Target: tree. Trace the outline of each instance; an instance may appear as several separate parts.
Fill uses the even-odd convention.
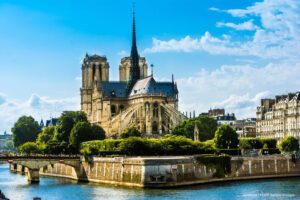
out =
[[[285,138],[284,138],[281,142],[279,146],[280,146],[280,150],[286,152],[291,152],[298,151],[299,149],[299,140],[294,137],[290,136]]]
[[[22,153],[30,154],[35,153],[33,154],[39,153],[41,152],[38,146],[35,142],[27,142],[23,144],[19,147],[19,151]]]
[[[132,127],[129,127],[123,130],[120,134],[120,138],[124,138],[135,137],[141,137],[141,133],[139,131],[135,126],[130,126]]]
[[[64,111],[58,121],[58,124],[55,131],[55,138],[56,140],[61,142],[64,141],[68,143],[69,141],[71,131],[74,125],[78,122],[87,122],[87,118],[85,113],[81,111]]]
[[[13,143],[15,147],[18,147],[26,142],[35,141],[36,141],[38,133],[41,131],[38,122],[34,120],[34,118],[30,116],[21,116],[14,125],[12,129],[13,136]]]
[[[103,129],[100,127],[95,126],[97,125],[90,126],[92,125],[88,122],[77,122],[71,130],[70,141],[69,140],[70,145],[77,149],[79,149],[80,143],[87,141],[94,140],[101,140],[105,138],[105,134]]]
[[[215,133],[214,141],[216,147],[221,149],[224,148],[237,148],[237,146],[239,143],[238,136],[236,132],[233,128],[228,125],[223,125],[219,127]]]
[[[6,150],[10,151],[14,151],[15,150],[12,140],[7,140],[9,141],[6,141],[4,148]]]
[[[46,127],[45,130],[44,128],[42,132],[38,134],[37,141],[35,142],[40,143],[46,144],[53,139],[55,130],[55,127],[53,126],[48,126],[50,127]]]
[[[178,125],[173,129],[172,134],[177,135],[182,135],[189,138],[193,139],[194,135],[194,130],[196,124],[199,130],[199,137],[200,141],[204,141],[209,140],[214,138],[214,134],[218,127],[217,122],[214,118],[210,117],[211,116],[200,115],[199,117],[190,119],[184,121]]]

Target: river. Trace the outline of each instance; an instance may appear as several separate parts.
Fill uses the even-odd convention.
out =
[[[184,187],[173,189],[148,189],[130,188],[110,186],[101,184],[83,183],[78,183],[71,180],[58,178],[40,177],[40,184],[28,184],[26,176],[10,172],[8,164],[0,164],[0,188],[10,200],[31,200],[35,197],[40,197],[44,200],[96,200],[103,199],[107,200],[112,199],[121,200],[126,199],[135,200],[140,199],[147,200],[170,199],[190,199],[195,200],[200,199],[211,200],[226,199],[224,200],[243,199],[296,199],[300,199],[300,178],[293,178],[261,180],[237,182],[228,182],[220,184],[212,184]]]

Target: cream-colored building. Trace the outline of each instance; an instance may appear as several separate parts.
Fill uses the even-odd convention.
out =
[[[259,137],[276,138],[278,141],[285,137],[289,136],[293,136],[299,139],[300,137],[300,93],[298,92],[296,93],[291,93],[284,95],[276,96],[275,99],[261,99],[261,105],[257,109],[256,115],[257,117],[256,126],[257,136]]]
[[[129,126],[134,125],[144,134],[153,136],[170,132],[172,128],[185,119],[185,116],[178,111],[178,91],[172,75],[172,81],[168,82],[159,82],[155,80],[152,74],[148,76],[148,65],[145,58],[139,56],[136,43],[135,18],[133,17],[132,45],[130,57],[122,58],[119,67],[119,81],[110,81],[109,76],[109,64],[105,56],[93,55],[86,54],[82,64],[81,110],[87,114],[88,120],[92,123],[98,124],[104,128],[108,136],[112,136],[116,135]]]

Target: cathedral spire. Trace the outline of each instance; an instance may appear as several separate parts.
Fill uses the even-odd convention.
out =
[[[135,82],[139,79],[140,79],[139,59],[139,56],[136,43],[136,28],[135,19],[135,15],[134,4],[133,6],[133,17],[132,34],[132,42],[130,58],[131,65],[130,72],[130,79],[129,81],[130,83],[131,88]]]

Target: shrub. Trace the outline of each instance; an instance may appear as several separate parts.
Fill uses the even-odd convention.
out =
[[[29,154],[34,154],[41,153],[41,152],[38,146],[35,142],[27,142],[23,144],[19,147],[19,151],[22,153]]]
[[[291,152],[298,151],[299,149],[299,140],[294,137],[290,136],[285,138],[281,141],[281,142],[279,146],[280,146],[281,151],[287,152]]]
[[[120,138],[124,138],[123,139],[125,138],[134,137],[141,137],[141,133],[139,131],[135,126],[131,126],[131,127],[124,129],[120,134]]]
[[[172,135],[161,139],[157,139],[151,138],[151,139],[136,137],[129,137],[131,138],[112,140],[114,139],[108,139],[101,141],[91,141],[82,143],[80,152],[85,155],[103,155],[116,154],[120,155],[141,156],[167,155],[190,155],[206,153],[215,153],[213,147],[198,141],[196,142],[182,136],[176,136]]]
[[[276,143],[277,143],[276,139],[262,138],[241,138],[239,141],[240,148],[243,149],[251,149],[272,148],[276,148]]]

